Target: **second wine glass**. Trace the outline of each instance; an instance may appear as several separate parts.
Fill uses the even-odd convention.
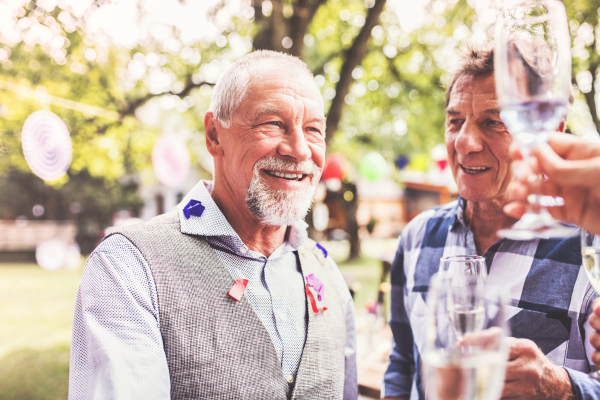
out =
[[[427,297],[427,321],[426,340],[422,355],[426,397],[431,400],[498,400],[502,393],[508,353],[508,348],[505,338],[507,334],[505,306],[506,300],[502,291],[491,286],[461,286],[459,282],[452,282],[452,277],[438,272],[431,280]],[[466,293],[476,301],[480,310],[478,327],[468,332],[457,331],[452,315],[449,311],[457,294]]]

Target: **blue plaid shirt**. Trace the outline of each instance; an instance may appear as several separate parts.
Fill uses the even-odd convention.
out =
[[[537,239],[529,241],[514,241],[502,239],[489,248],[484,255],[489,273],[489,280],[508,289],[511,301],[509,311],[511,335],[517,338],[526,338],[535,342],[550,360],[566,368],[578,399],[600,399],[600,382],[588,378],[586,373],[596,369],[589,358],[593,350],[587,339],[593,330],[587,321],[593,299],[597,296],[589,283],[582,265],[579,237],[563,239]],[[391,327],[395,338],[389,365],[384,377],[383,397],[408,397],[412,400],[425,399],[421,373],[420,356],[425,340],[426,318],[426,297],[430,277],[439,270],[439,258],[452,255],[477,254],[472,231],[465,224],[463,216],[465,200],[459,200],[424,211],[407,225],[401,234],[399,246],[391,272]]]

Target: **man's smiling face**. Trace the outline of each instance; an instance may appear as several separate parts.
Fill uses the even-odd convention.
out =
[[[232,118],[230,127],[222,139],[224,152],[222,177],[233,191],[233,195],[246,202],[252,212],[271,225],[290,224],[283,214],[289,214],[291,219],[303,218],[305,212],[295,217],[296,208],[308,208],[312,202],[312,196],[324,164],[325,148],[325,121],[323,103],[319,92],[310,76],[293,71],[286,71],[263,60],[253,68],[248,91]],[[273,218],[263,215],[280,207],[281,218]]]
[[[500,119],[493,75],[481,77],[464,74],[454,83],[446,111],[446,126],[445,139],[449,162],[460,194],[464,198],[472,202],[489,201],[503,198],[511,179],[510,168],[511,159],[508,150],[513,138]]]

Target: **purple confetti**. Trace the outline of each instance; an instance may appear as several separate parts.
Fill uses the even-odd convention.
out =
[[[200,217],[205,209],[205,208],[201,203],[200,201],[194,200],[193,199],[184,207],[183,212],[187,220],[192,215],[199,217]]]

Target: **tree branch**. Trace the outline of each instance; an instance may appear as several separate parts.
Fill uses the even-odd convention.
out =
[[[339,126],[343,109],[345,96],[348,94],[350,86],[353,81],[352,72],[357,66],[361,64],[367,52],[367,45],[370,38],[372,29],[377,25],[380,16],[383,10],[386,0],[376,0],[374,5],[369,11],[366,18],[365,24],[355,39],[352,45],[346,52],[346,56],[340,72],[340,79],[336,86],[336,95],[332,100],[328,115],[326,135],[326,142],[329,143],[331,139],[337,131]]]
[[[326,3],[328,0],[313,0],[312,2],[309,0],[298,0],[297,4],[294,7],[294,13],[290,19],[290,26],[289,35],[292,40],[292,47],[287,51],[291,54],[298,57],[302,57],[304,46],[304,37],[308,28],[320,6]]]
[[[595,83],[597,75],[599,65],[598,63],[590,64],[589,71],[592,75],[592,81],[591,90],[584,94],[585,99],[587,104],[590,111],[591,116],[597,131],[600,135],[600,119],[598,114],[596,100],[595,102],[596,94]]]
[[[121,108],[119,112],[122,120],[126,116],[134,114],[136,110],[142,106],[152,98],[169,94],[177,96],[181,98],[185,97],[190,93],[192,89],[205,85],[214,86],[214,83],[207,82],[203,82],[195,83],[189,79],[181,92],[176,93],[172,91],[168,92],[158,93],[157,94],[149,93],[141,97],[130,102],[126,102]]]

